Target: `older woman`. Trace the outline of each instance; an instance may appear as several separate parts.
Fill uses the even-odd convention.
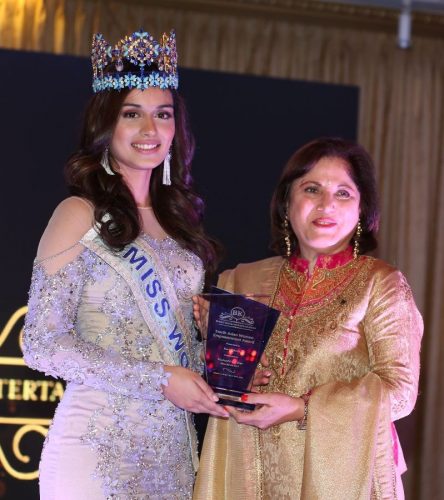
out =
[[[222,274],[219,285],[237,293],[265,293],[271,296],[270,304],[282,313],[266,350],[268,383],[262,386],[260,393],[244,395],[244,399],[257,405],[253,412],[243,412],[226,407],[233,418],[228,421],[212,418],[207,431],[195,492],[196,499],[368,499],[372,498],[395,499],[403,498],[401,475],[405,467],[393,421],[408,415],[414,407],[418,387],[420,342],[423,326],[409,286],[401,273],[387,263],[363,254],[375,248],[379,217],[374,169],[371,159],[362,147],[339,139],[318,139],[304,146],[291,157],[276,188],[272,205],[273,247],[281,256],[237,267]]]

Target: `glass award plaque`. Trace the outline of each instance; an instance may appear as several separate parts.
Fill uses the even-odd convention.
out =
[[[261,295],[244,295],[231,293],[213,286],[211,292],[199,295],[199,310],[201,334],[206,341],[205,358],[206,380],[218,396],[220,404],[233,406],[250,410],[254,409],[254,404],[241,401],[241,395],[250,392],[252,380],[256,369],[279,316],[280,312],[259,301],[268,301],[269,296]]]

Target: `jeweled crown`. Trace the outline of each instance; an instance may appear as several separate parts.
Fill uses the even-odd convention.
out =
[[[105,90],[120,90],[126,88],[146,89],[150,87],[158,87],[162,89],[178,89],[176,40],[174,30],[163,34],[159,43],[147,32],[140,30],[124,37],[114,47],[109,44],[99,32],[93,36],[91,60],[93,69],[93,89],[95,93]],[[134,65],[134,70],[124,71],[126,61]]]

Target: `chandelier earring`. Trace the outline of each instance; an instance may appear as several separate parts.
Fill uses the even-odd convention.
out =
[[[102,155],[100,162],[101,165],[108,175],[115,175],[111,168],[109,160],[109,149],[107,146]]]
[[[171,185],[171,157],[172,155],[171,150],[171,146],[164,160],[163,165],[163,179],[162,181],[163,185]]]
[[[286,212],[283,224],[284,228],[284,238],[286,246],[286,256],[289,258],[291,255],[291,243],[289,227],[288,215]]]
[[[358,222],[354,238],[353,255],[354,259],[358,259],[357,258],[359,254],[359,241],[362,231],[361,221],[359,219]]]

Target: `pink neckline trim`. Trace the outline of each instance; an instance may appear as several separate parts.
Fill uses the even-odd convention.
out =
[[[336,254],[329,255],[325,254],[320,254],[317,259],[315,266],[315,268],[333,269],[345,265],[353,259],[353,250],[352,246],[348,246],[346,249]],[[309,262],[305,259],[296,255],[292,255],[289,260],[291,268],[299,272],[305,273],[309,268]]]

